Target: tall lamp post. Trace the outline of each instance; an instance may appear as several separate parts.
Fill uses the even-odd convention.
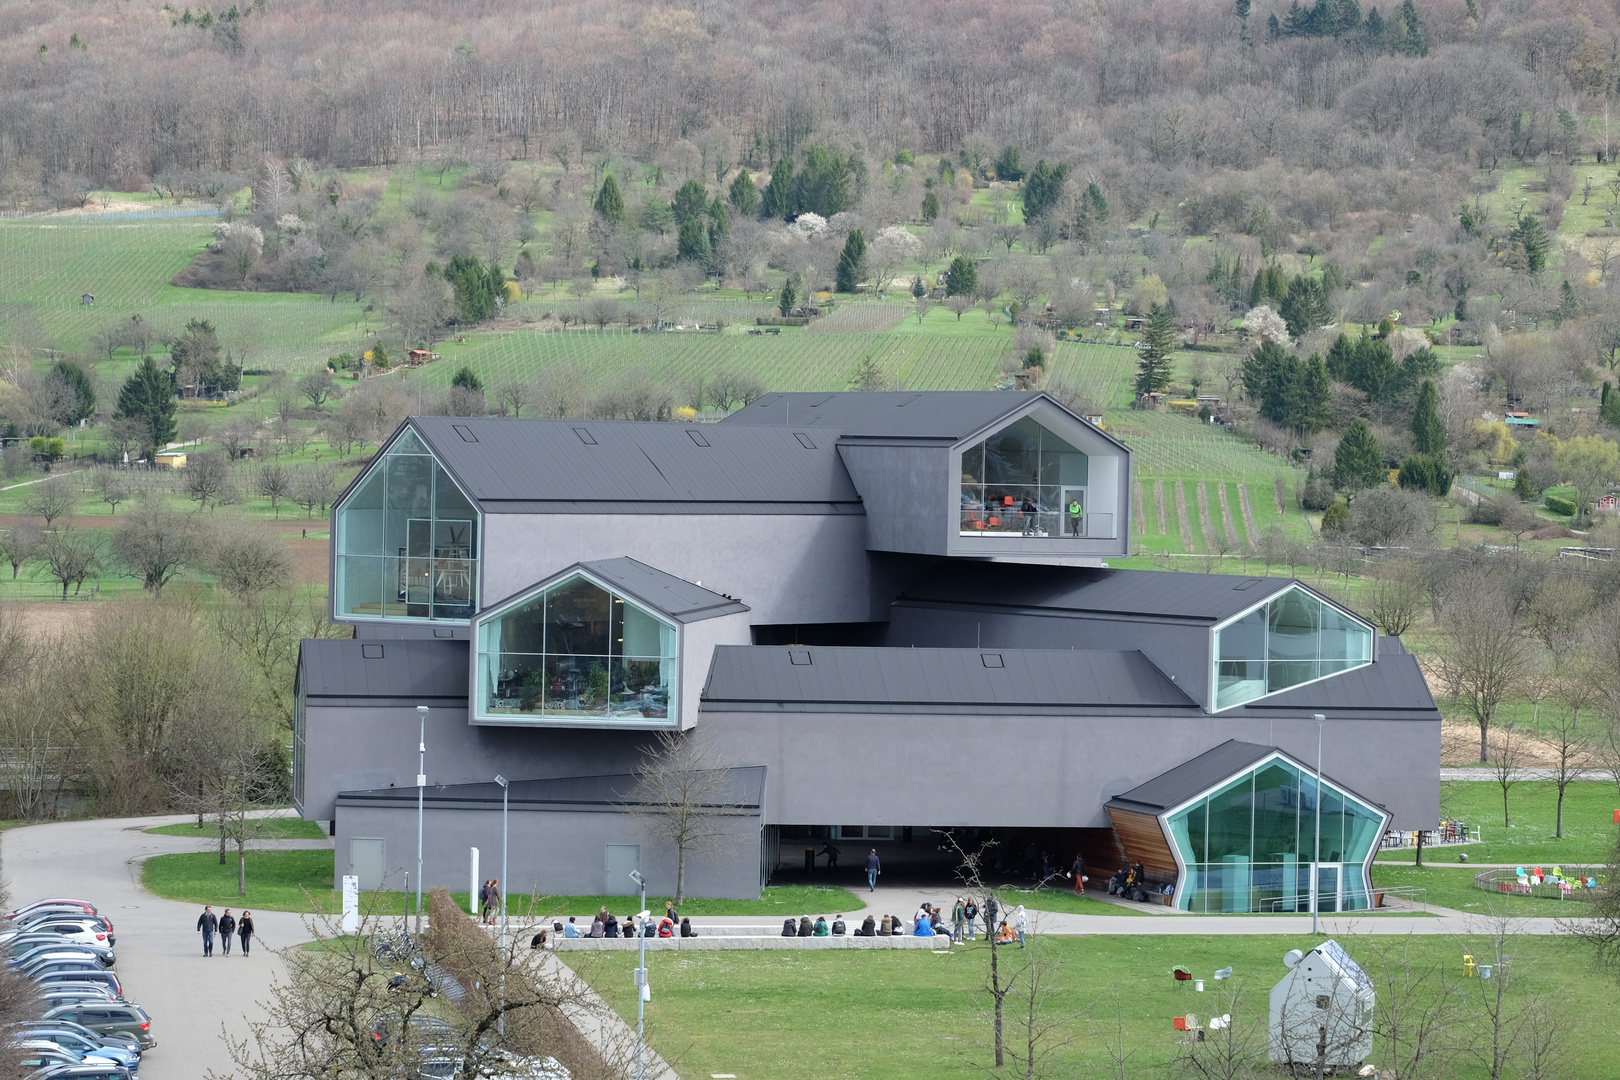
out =
[[[1312,718],[1318,728],[1318,749],[1316,773],[1316,788],[1315,833],[1311,888],[1312,926],[1312,936],[1318,935],[1318,925],[1320,881],[1320,830],[1322,795],[1322,736],[1325,719],[1324,714],[1313,714]]]
[[[499,784],[503,793],[503,816],[502,871],[500,895],[501,904],[500,941],[500,952],[502,959],[499,996],[501,1010],[498,1020],[499,1033],[504,1037],[504,987],[506,968],[505,956],[507,927],[507,890],[511,884],[507,875],[509,783],[504,776],[497,774],[494,781]]]
[[[636,1080],[644,1080],[644,1006],[650,995],[645,958],[645,928],[643,923],[649,916],[645,899],[645,877],[637,870],[632,870],[628,876],[638,885],[640,892],[640,908],[637,916],[636,931],[639,941],[639,961],[635,980],[637,988],[638,1006],[637,1043],[636,1052]]]
[[[423,838],[424,803],[426,781],[425,770],[425,725],[429,710],[428,706],[417,706],[420,723],[419,748],[419,768],[416,780],[418,791],[418,824],[416,874],[416,903],[415,934],[421,935],[422,898]]]

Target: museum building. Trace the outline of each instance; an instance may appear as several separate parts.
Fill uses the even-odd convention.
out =
[[[415,857],[419,707],[426,708],[425,885],[467,886],[470,847],[498,851],[504,775],[511,814],[510,892],[626,894],[638,868],[657,892],[673,886],[674,853],[648,839],[634,775],[656,730],[700,733],[726,772],[712,811],[724,841],[686,866],[688,894],[752,898],[810,841],[936,847],[938,829],[997,842],[1006,874],[1029,874],[1025,851],[1084,852],[1092,867],[1138,862],[1187,911],[1295,910],[1314,888],[1326,911],[1368,906],[1368,868],[1386,829],[1432,828],[1438,820],[1439,715],[1414,657],[1360,616],[1294,579],[1119,569],[1142,509],[1127,445],[1041,392],[770,394],[715,424],[409,417],[333,506],[331,616],[356,628],[354,640],[305,640],[298,665],[294,743],[294,804],[337,837],[337,871],[359,873],[366,887],[401,887]]]

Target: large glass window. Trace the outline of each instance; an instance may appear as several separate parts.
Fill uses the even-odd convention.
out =
[[[672,715],[678,664],[677,626],[578,573],[539,591],[508,610],[481,623],[478,636],[478,714],[488,717],[575,720],[668,720]]]
[[[1215,631],[1216,679],[1215,710],[1222,710],[1259,697],[1370,663],[1372,646],[1372,629],[1296,586]]]
[[[1011,534],[1042,536],[1088,536],[1086,496],[1088,456],[1030,418],[1023,418],[962,452],[960,531],[962,535]],[[1112,515],[1106,515],[1111,532]]]
[[[1364,865],[1375,847],[1384,814],[1325,781],[1320,809],[1321,842],[1319,859],[1316,844],[1317,800],[1315,776],[1277,757],[1240,776],[1218,790],[1171,814],[1167,820],[1169,836],[1187,870],[1176,903],[1184,910],[1216,912],[1308,910],[1312,861],[1336,871],[1319,879],[1334,883],[1319,899],[1319,910],[1357,910],[1368,906]]]
[[[406,429],[335,511],[335,610],[339,617],[364,617],[467,620],[476,606],[479,513],[412,430]]]

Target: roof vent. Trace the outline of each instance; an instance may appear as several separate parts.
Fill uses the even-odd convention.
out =
[[[920,400],[923,395],[919,393],[920,394],[915,394],[897,404],[896,408],[902,408],[916,401]]]
[[[808,434],[803,432],[795,432],[794,435],[796,439],[805,449],[816,450],[816,445]]]
[[[686,430],[689,437],[697,446],[709,448],[710,444],[703,433],[694,428],[690,428]]]
[[[1242,580],[1233,587],[1233,591],[1243,591],[1248,589],[1254,585],[1260,583],[1263,579],[1256,577],[1250,577]]]
[[[593,446],[598,444],[587,428],[577,427],[576,426],[573,430],[582,443]]]
[[[812,663],[811,654],[808,650],[794,649],[789,651],[790,663],[795,666],[810,666]]]
[[[382,659],[384,654],[383,644],[362,644],[362,658],[367,659]]]
[[[463,441],[470,443],[479,443],[478,439],[469,426],[461,424],[457,424],[452,426]]]
[[[1001,669],[1005,666],[1002,654],[996,653],[982,653],[981,657],[984,667],[991,669]]]

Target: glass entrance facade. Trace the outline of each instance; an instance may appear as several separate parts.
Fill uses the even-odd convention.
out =
[[[1088,481],[1088,456],[1026,416],[962,452],[960,535],[1009,534],[1051,537],[1088,535],[1084,492]],[[1107,524],[1111,534],[1112,514],[1106,514]],[[1078,513],[1071,514],[1071,504],[1077,504]]]
[[[1316,845],[1318,794],[1314,775],[1279,757],[1265,761],[1206,796],[1165,816],[1169,837],[1186,871],[1175,902],[1183,910],[1206,912],[1257,912],[1310,910],[1310,865],[1318,863],[1319,911],[1358,910],[1369,907],[1366,864],[1377,845],[1386,818],[1383,812],[1323,780],[1320,805],[1320,857]]]
[[[336,509],[334,528],[334,609],[338,617],[468,620],[476,606],[480,514],[412,430],[406,428]]]
[[[1219,711],[1273,693],[1372,663],[1372,628],[1295,586],[1215,630],[1215,711]]]
[[[486,618],[478,627],[476,708],[479,717],[502,722],[521,722],[524,718],[545,722],[669,722],[677,718],[678,627],[582,574],[573,574]]]

